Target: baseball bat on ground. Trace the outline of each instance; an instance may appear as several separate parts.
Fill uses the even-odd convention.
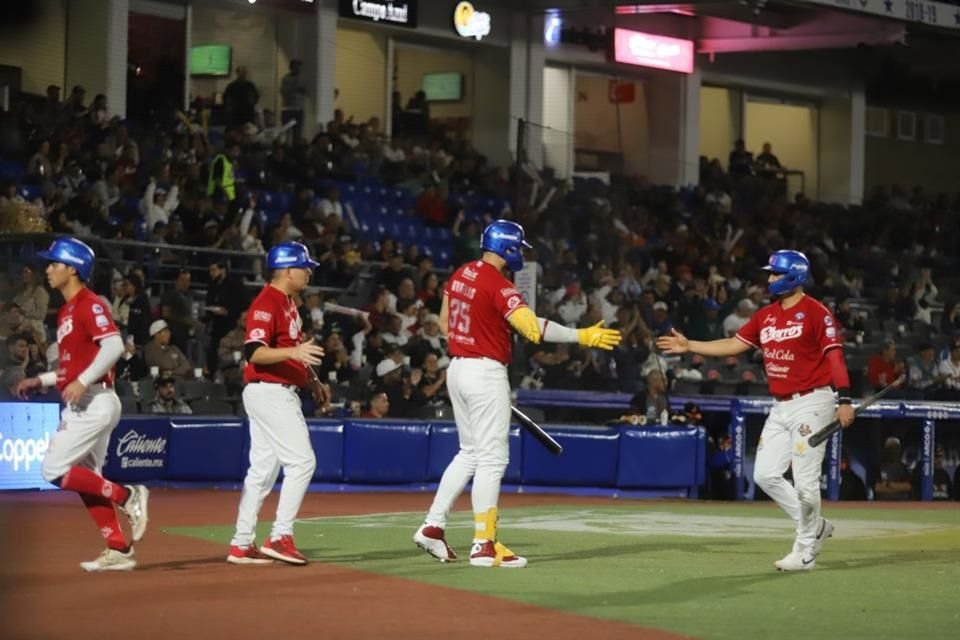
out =
[[[865,400],[854,409],[855,416],[888,393],[893,388],[901,385],[906,379],[906,375],[901,375],[894,381],[869,398]],[[814,447],[818,446],[828,439],[828,438],[841,429],[840,421],[835,420],[825,427],[810,437],[808,441],[809,446]]]
[[[515,407],[511,405],[511,410],[513,414],[524,428],[543,446],[553,455],[560,455],[564,448],[552,437],[544,431],[542,427],[525,414]]]

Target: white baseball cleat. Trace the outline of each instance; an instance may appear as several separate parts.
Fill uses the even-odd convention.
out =
[[[807,551],[792,551],[780,560],[776,561],[774,564],[777,569],[781,571],[803,571],[812,570],[815,566],[815,556],[811,553]]]
[[[120,510],[127,515],[131,526],[133,542],[138,542],[143,538],[147,527],[148,519],[148,510],[149,490],[143,485],[126,485],[129,492],[129,497],[123,505],[120,505]]]
[[[417,546],[435,558],[443,562],[452,562],[457,560],[457,556],[453,549],[446,543],[444,529],[435,526],[424,524],[414,533],[413,540]]]
[[[832,537],[835,527],[831,522],[824,518],[821,519],[821,524],[814,542],[811,546],[811,552],[813,557],[817,557],[822,549],[824,544],[828,538]]]
[[[472,548],[470,559],[471,566],[482,567],[523,568],[527,566],[527,559],[516,554],[499,542],[487,540],[480,542],[474,542]]]
[[[126,553],[112,549],[105,549],[96,560],[80,563],[81,568],[85,571],[90,572],[117,571],[128,571],[133,570],[137,565],[132,546]]]

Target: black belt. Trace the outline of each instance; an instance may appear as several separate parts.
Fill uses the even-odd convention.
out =
[[[275,385],[295,391],[295,392],[299,390],[299,386],[292,384],[287,384],[268,381],[262,380],[252,380],[247,384],[270,384]]]

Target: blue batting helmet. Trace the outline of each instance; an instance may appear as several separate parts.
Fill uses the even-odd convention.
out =
[[[771,255],[767,264],[763,269],[769,272],[783,275],[783,277],[768,285],[768,291],[774,295],[782,295],[808,282],[810,278],[810,264],[808,259],[802,252],[791,250],[780,250]]]
[[[307,247],[301,243],[292,241],[286,241],[275,245],[268,251],[266,262],[267,268],[271,270],[287,268],[314,268],[319,264],[311,259]]]
[[[503,258],[506,262],[511,271],[517,272],[523,267],[523,248],[533,248],[524,239],[524,231],[521,225],[511,221],[501,219],[491,223],[483,230],[481,245],[482,251],[489,251]]]
[[[75,268],[80,279],[84,281],[88,280],[93,269],[95,258],[93,250],[85,243],[74,238],[59,238],[54,241],[46,251],[41,251],[37,253],[39,257],[51,262],[61,263]]]

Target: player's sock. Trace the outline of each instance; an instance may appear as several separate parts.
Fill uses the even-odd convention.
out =
[[[114,506],[110,499],[105,497],[86,494],[80,494],[86,508],[97,525],[107,544],[108,548],[124,552],[128,552],[130,546],[125,537],[117,519]]]
[[[92,470],[77,466],[72,466],[62,478],[60,484],[61,489],[75,491],[83,495],[106,498],[107,500],[116,504],[123,504],[129,496],[129,490],[125,487],[107,480]]]

